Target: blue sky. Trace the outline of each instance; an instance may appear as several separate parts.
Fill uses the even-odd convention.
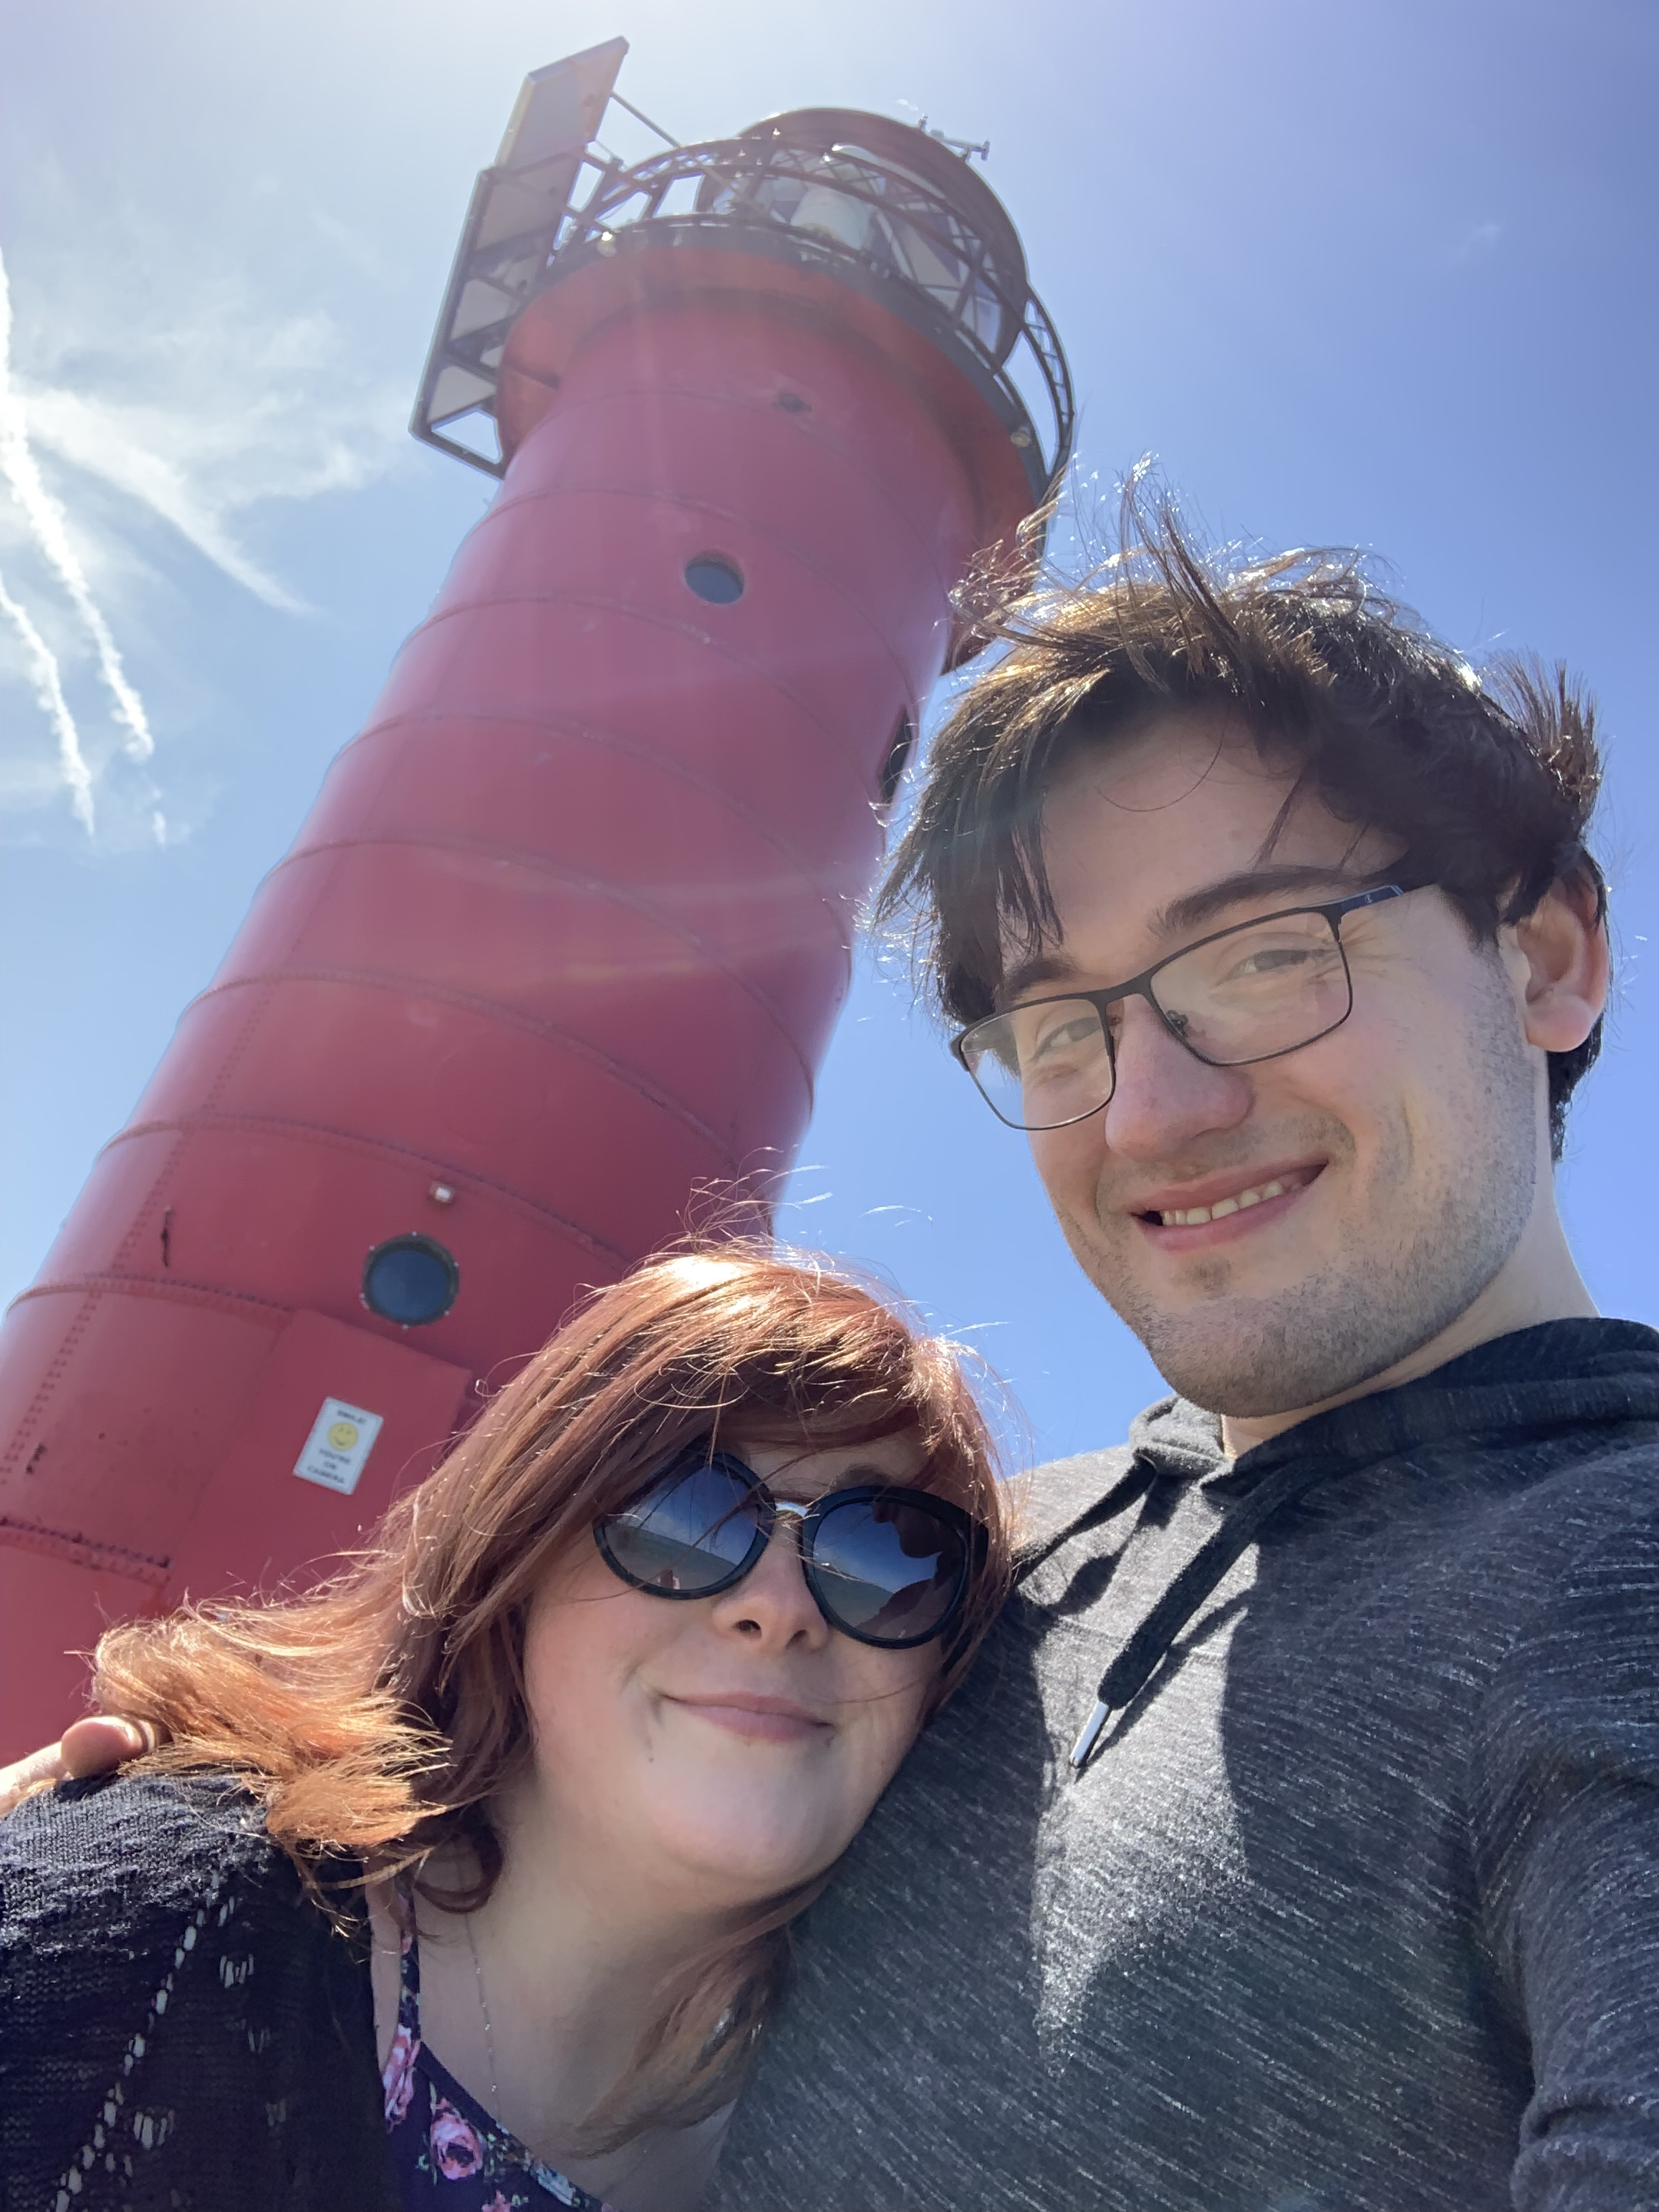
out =
[[[1649,1260],[1656,1186],[1642,1134],[1659,1079],[1650,939],[1659,929],[1654,629],[1655,142],[1650,117],[1659,21],[1647,0],[901,0],[788,10],[753,0],[367,4],[367,0],[62,0],[9,14],[0,125],[16,412],[109,642],[106,653],[15,496],[0,490],[0,574],[58,663],[85,769],[78,795],[15,617],[0,619],[4,1054],[0,1296],[29,1280],[98,1147],[124,1121],[185,1000],[208,980],[260,873],[277,859],[489,493],[486,480],[410,441],[403,428],[474,172],[489,158],[526,70],[620,32],[632,41],[621,88],[682,138],[708,137],[791,106],[859,105],[992,143],[988,177],[1012,212],[1071,359],[1081,406],[1077,495],[1085,517],[1145,452],[1215,539],[1358,544],[1386,557],[1400,592],[1472,656],[1518,645],[1584,670],[1600,694],[1612,768],[1600,843],[1613,873],[1620,986],[1607,1053],[1577,1108],[1563,1195],[1581,1262],[1604,1310],[1659,1322]],[[1143,1355],[1073,1271],[1018,1145],[975,1103],[897,970],[866,959],[830,1054],[782,1224],[789,1233],[875,1262],[1009,1378],[1042,1456],[1112,1440],[1156,1386]]]

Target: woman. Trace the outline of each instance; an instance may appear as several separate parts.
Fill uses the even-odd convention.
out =
[[[9,2203],[85,2207],[393,2208],[498,2212],[552,2205],[683,2212],[707,2181],[725,2118],[787,1963],[787,1923],[817,1894],[927,1717],[964,1669],[1006,1588],[1008,1547],[982,1423],[953,1352],[834,1273],[729,1250],[658,1260],[599,1295],[496,1397],[438,1472],[394,1507],[372,1549],[339,1581],[289,1604],[200,1608],[110,1631],[98,1647],[97,1697],[166,1744],[114,1782],[71,1784],[27,1803],[0,1828],[0,2156]]]

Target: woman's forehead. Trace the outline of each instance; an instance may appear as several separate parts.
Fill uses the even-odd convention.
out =
[[[809,1437],[793,1443],[770,1440],[732,1441],[732,1447],[779,1496],[811,1500],[828,1490],[867,1479],[904,1484],[914,1480],[921,1469],[924,1455],[919,1436],[912,1430],[857,1443],[822,1443]]]

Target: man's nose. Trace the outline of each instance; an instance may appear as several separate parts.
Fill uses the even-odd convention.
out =
[[[753,1569],[737,1584],[714,1601],[714,1622],[720,1633],[734,1636],[755,1650],[806,1650],[821,1646],[830,1632],[806,1585],[793,1516],[781,1509],[767,1548]]]
[[[1249,1115],[1255,1096],[1247,1068],[1213,1067],[1198,1059],[1178,1041],[1145,999],[1135,998],[1126,1003],[1115,1048],[1116,1076],[1113,1096],[1103,1113],[1103,1138],[1112,1153],[1150,1164],[1171,1160],[1206,1134],[1235,1127]]]

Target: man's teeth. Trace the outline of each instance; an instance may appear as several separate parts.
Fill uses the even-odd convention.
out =
[[[1293,1182],[1276,1178],[1258,1188],[1250,1188],[1216,1202],[1213,1206],[1160,1212],[1159,1218],[1163,1226],[1200,1225],[1284,1194],[1286,1190],[1297,1187]]]

